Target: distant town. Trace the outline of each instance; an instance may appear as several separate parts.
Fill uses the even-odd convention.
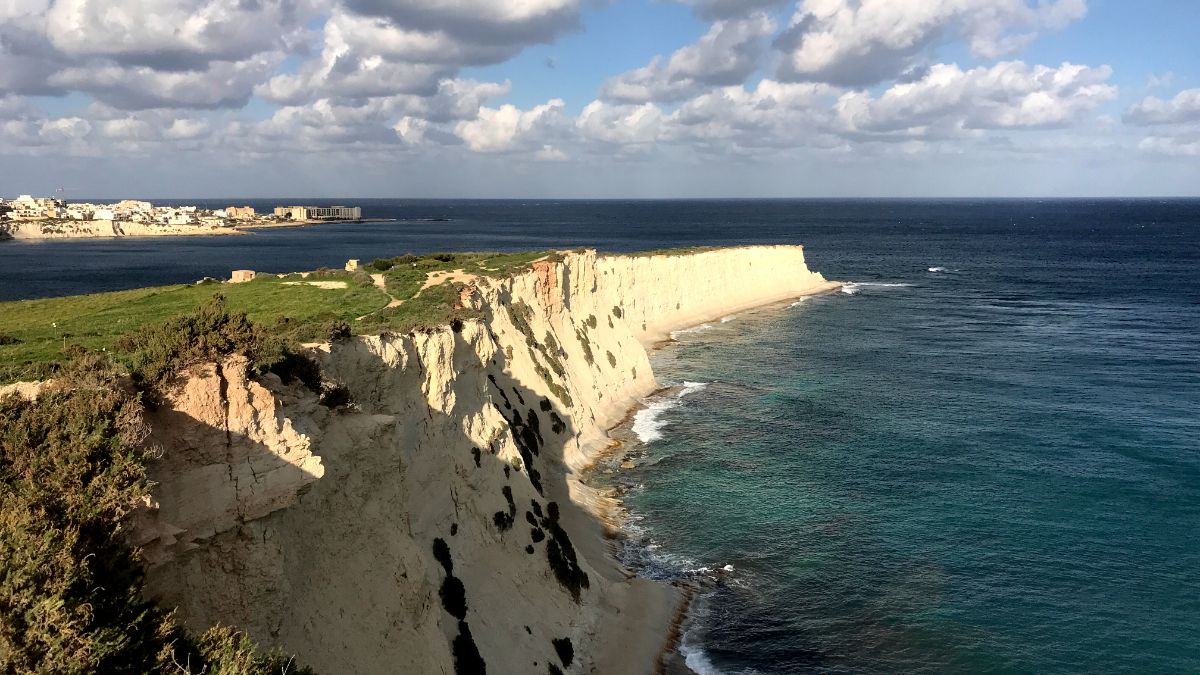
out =
[[[57,198],[22,195],[9,201],[0,197],[0,223],[10,222],[41,221],[45,224],[99,221],[110,224],[139,224],[149,231],[156,226],[175,231],[179,228],[191,226],[203,229],[256,227],[334,221],[348,221],[361,220],[361,208],[354,206],[282,206],[274,208],[273,213],[257,213],[253,207],[232,205],[224,208],[208,209],[195,206],[155,206],[150,201],[124,200],[109,204],[75,202],[69,203]]]

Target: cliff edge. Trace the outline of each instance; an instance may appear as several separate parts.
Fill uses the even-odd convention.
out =
[[[605,505],[578,478],[610,442],[606,434],[640,398],[658,389],[646,351],[671,331],[745,309],[837,287],[807,268],[801,247],[772,246],[630,256],[575,252],[536,262],[512,278],[467,278],[459,301],[483,317],[432,330],[356,337],[311,347],[325,375],[348,389],[352,406],[331,410],[300,385],[286,386],[273,375],[249,380],[237,359],[191,367],[149,416],[153,442],[164,449],[149,471],[156,484],[152,501],[137,515],[132,538],[146,553],[148,594],[197,631],[217,623],[235,625],[263,644],[280,646],[320,672],[644,673],[656,670],[682,599],[676,588],[634,577],[611,557],[597,513]]]

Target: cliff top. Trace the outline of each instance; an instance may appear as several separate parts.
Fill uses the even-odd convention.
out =
[[[513,252],[439,253],[376,259],[356,272],[327,269],[282,275],[262,275],[246,283],[222,283],[211,280],[185,285],[171,285],[101,293],[0,303],[0,384],[50,377],[69,346],[78,345],[91,350],[113,352],[121,337],[143,328],[186,315],[221,294],[230,312],[245,313],[251,321],[266,328],[273,336],[294,342],[324,341],[339,331],[354,334],[405,333],[474,317],[473,311],[460,305],[459,292],[463,279],[483,277],[499,280],[527,270],[536,260],[562,258],[560,251]],[[629,256],[688,255],[710,251],[712,247],[687,247],[624,254]]]

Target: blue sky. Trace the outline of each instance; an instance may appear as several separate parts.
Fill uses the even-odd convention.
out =
[[[1132,3],[1109,0],[492,0],[259,0],[16,0],[0,7],[0,193],[49,193],[59,185],[93,196],[187,197],[292,195],[366,197],[1012,196],[1197,196],[1200,172],[1200,3],[1166,0]]]

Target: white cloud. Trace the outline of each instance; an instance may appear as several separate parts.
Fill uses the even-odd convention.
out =
[[[203,70],[164,71],[145,66],[126,66],[113,63],[65,68],[50,77],[49,82],[58,87],[91,93],[97,100],[117,108],[131,109],[185,107],[198,108],[238,108],[247,103],[256,84],[277,67],[282,58],[280,54],[262,54],[243,61],[214,61]]]
[[[626,102],[673,101],[691,96],[706,87],[740,84],[756,69],[765,46],[765,40],[775,29],[774,23],[764,14],[758,13],[743,19],[718,20],[710,28],[708,32],[695,43],[679,49],[666,60],[657,57],[647,66],[627,72],[606,81],[602,87],[601,96],[607,99]]]
[[[585,140],[596,141],[628,148],[652,144],[661,138],[664,115],[660,108],[651,102],[639,105],[625,104],[612,104],[600,101],[593,101],[585,107],[575,122],[577,130]]]
[[[1031,68],[1018,60],[964,71],[953,64],[937,64],[920,80],[893,85],[877,98],[865,92],[846,93],[837,103],[838,120],[846,132],[932,136],[941,135],[953,136],[974,130],[1060,127],[1073,123],[1101,104],[1116,97],[1117,88],[1107,83],[1112,71],[1106,66],[1096,68],[1067,64],[1054,68],[1039,65]]]
[[[579,27],[580,0],[344,0],[346,7],[355,13],[391,19],[395,24],[414,30],[427,32],[439,31],[473,44],[524,45],[549,42],[562,33]]]
[[[509,103],[496,108],[481,107],[476,119],[458,123],[454,131],[470,149],[476,152],[489,153],[528,150],[532,144],[538,150],[544,149],[545,145],[542,141],[546,132],[561,123],[564,103],[561,99],[553,99],[545,104],[539,105],[527,111],[523,111]]]
[[[1163,125],[1200,122],[1200,89],[1181,90],[1172,100],[1167,101],[1151,96],[1130,107],[1123,117],[1124,123],[1140,126]]]
[[[286,37],[298,31],[304,22],[314,15],[316,8],[303,0],[57,0],[45,15],[46,31],[51,43],[64,54],[74,57],[105,57],[120,63],[166,70],[200,69],[214,61],[238,61],[264,52],[286,49]]]
[[[1031,6],[1024,0],[802,0],[788,27],[776,42],[784,56],[779,73],[781,79],[793,81],[818,81],[847,86],[862,86],[896,78],[925,64],[933,47],[955,38],[965,39],[977,58],[994,59],[1019,50],[1041,30],[1056,30],[1086,15],[1086,0],[1042,0]]]
[[[725,19],[745,16],[759,10],[787,4],[790,0],[675,0],[678,2],[692,6],[695,13],[704,18],[711,19]]]
[[[1178,138],[1157,136],[1151,136],[1140,141],[1138,149],[1145,153],[1175,157],[1191,158],[1200,157],[1200,140],[1182,140]]]

